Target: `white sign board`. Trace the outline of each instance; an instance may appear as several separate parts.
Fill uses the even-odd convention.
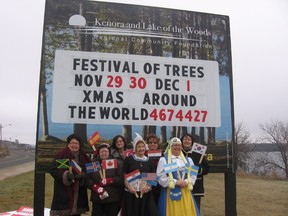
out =
[[[219,74],[217,61],[213,61],[137,55],[105,53],[56,50],[53,86],[52,109],[52,121],[58,123],[112,124],[129,125],[196,126],[219,127],[221,123],[220,106]]]

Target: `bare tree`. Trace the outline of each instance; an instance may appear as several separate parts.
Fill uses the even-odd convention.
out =
[[[288,122],[285,123],[281,121],[275,121],[271,120],[271,121],[264,124],[260,124],[259,126],[260,128],[264,133],[263,137],[262,137],[266,142],[271,143],[276,145],[279,151],[281,156],[280,155],[279,161],[276,161],[271,158],[272,159],[267,158],[266,163],[267,165],[271,165],[275,168],[279,169],[285,172],[286,178],[287,180],[288,178]]]
[[[245,126],[242,122],[238,122],[235,126],[234,133],[234,156],[235,170],[240,169],[244,171],[249,171],[248,162],[251,158],[251,145],[249,145],[250,143],[250,134],[248,130],[247,130]]]

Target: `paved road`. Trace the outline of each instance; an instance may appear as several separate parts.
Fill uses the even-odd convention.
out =
[[[20,174],[34,170],[35,164],[35,153],[33,152],[17,150],[14,150],[10,152],[10,156],[4,158],[0,158],[0,180]]]

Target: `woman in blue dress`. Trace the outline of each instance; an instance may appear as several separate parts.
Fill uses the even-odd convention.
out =
[[[185,173],[185,167],[192,167],[193,163],[192,158],[185,158],[182,152],[182,147],[181,142],[179,138],[173,137],[170,142],[166,156],[160,158],[157,168],[157,175],[159,178],[159,184],[162,186],[160,196],[158,207],[160,212],[160,216],[173,216],[177,215],[186,216],[198,216],[200,215],[192,193],[193,186],[196,180],[196,176],[190,174],[190,172]],[[173,164],[173,172],[169,172],[164,168],[167,168],[166,164]]]

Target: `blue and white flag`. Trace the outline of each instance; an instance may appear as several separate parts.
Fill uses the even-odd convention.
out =
[[[199,167],[198,166],[192,165],[190,167],[190,164],[186,164],[184,172],[186,173],[190,172],[191,177],[192,176],[196,176],[197,178]]]
[[[164,167],[165,173],[167,174],[171,172],[177,171],[179,169],[177,163],[175,162],[171,162],[173,163],[165,164]]]
[[[101,170],[101,167],[99,162],[98,161],[94,162],[85,164],[86,168],[86,172],[89,173],[91,173],[96,172]]]

